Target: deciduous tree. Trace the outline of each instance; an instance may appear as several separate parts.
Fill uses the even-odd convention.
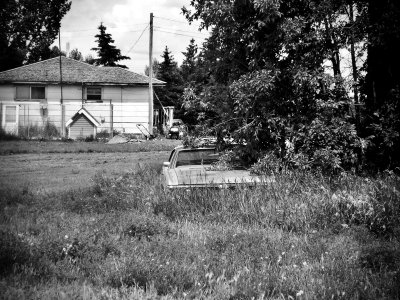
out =
[[[2,0],[0,3],[0,70],[3,70],[19,66],[25,63],[31,63],[41,60],[48,51],[49,47],[53,42],[57,35],[60,27],[61,20],[70,8],[71,2],[67,0],[54,0],[50,1],[44,0],[37,0],[33,1],[27,0]]]
[[[76,48],[72,50],[69,54],[69,58],[71,58],[79,61],[83,61],[83,57],[80,51]]]

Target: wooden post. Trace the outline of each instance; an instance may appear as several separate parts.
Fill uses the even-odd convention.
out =
[[[68,137],[66,136],[65,123],[65,105],[63,104],[61,104],[61,131],[62,137]]]
[[[154,115],[153,106],[153,87],[152,83],[153,79],[153,60],[152,56],[153,46],[153,13],[150,13],[150,30],[149,51],[149,131],[150,135],[153,135],[153,113]]]
[[[113,104],[111,103],[111,99],[110,101],[110,138],[113,138]]]

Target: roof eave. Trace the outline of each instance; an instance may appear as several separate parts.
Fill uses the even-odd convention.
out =
[[[149,84],[147,83],[121,83],[99,82],[83,82],[67,81],[63,81],[62,84],[65,85],[92,85],[113,86],[146,86]],[[61,81],[20,81],[4,80],[0,80],[0,84],[24,84],[45,85],[59,85]],[[153,86],[165,86],[165,83],[153,83]]]

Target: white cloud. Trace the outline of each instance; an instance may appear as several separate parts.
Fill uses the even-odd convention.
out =
[[[77,0],[72,3],[71,9],[63,19],[61,28],[62,46],[65,50],[66,41],[70,43],[70,49],[77,48],[85,55],[92,53],[90,49],[96,46],[94,35],[98,33],[97,28],[101,21],[107,28],[107,32],[111,33],[115,41],[114,45],[121,49],[122,54],[130,56],[132,60],[120,61],[130,68],[139,73],[143,72],[145,67],[148,63],[149,35],[148,28],[139,40],[139,36],[149,22],[151,11],[154,15],[154,25],[153,54],[156,59],[161,60],[160,56],[167,45],[177,62],[181,63],[183,56],[181,52],[185,51],[191,38],[194,37],[198,45],[201,45],[206,35],[197,31],[198,24],[190,26],[181,13],[181,8],[189,5],[190,0],[118,0],[114,1],[102,0]],[[136,43],[134,49],[127,54],[128,50]]]

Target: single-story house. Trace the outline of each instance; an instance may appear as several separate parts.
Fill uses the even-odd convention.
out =
[[[157,116],[161,113],[151,111],[149,87],[149,77],[118,67],[99,67],[64,57],[57,57],[6,71],[0,72],[0,123],[2,128],[8,132],[16,133],[23,128],[34,126],[43,126],[49,123],[55,126],[62,136],[73,138],[95,135],[101,131],[113,132],[113,130],[129,133],[141,133],[138,127],[150,130],[154,124],[150,124],[152,114]],[[165,84],[162,80],[153,79],[153,86],[161,86]],[[163,109],[163,114],[171,114],[172,107],[168,110]]]

